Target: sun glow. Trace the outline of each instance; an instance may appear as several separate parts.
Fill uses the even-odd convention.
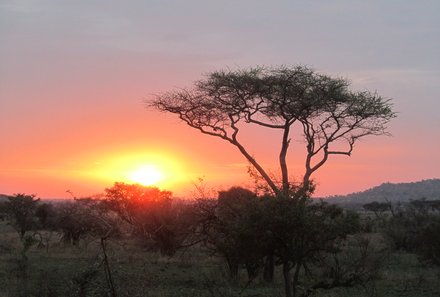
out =
[[[156,167],[152,165],[147,165],[137,168],[136,170],[129,174],[128,179],[134,183],[138,183],[144,186],[149,186],[154,185],[162,181],[163,177],[163,173]]]
[[[144,186],[152,186],[173,191],[190,182],[192,174],[185,163],[185,158],[178,154],[164,150],[160,151],[157,150],[153,151],[139,152],[141,149],[134,149],[120,152],[112,152],[102,155],[100,158],[92,159],[94,168],[81,171],[83,178],[98,180],[105,187],[115,182],[134,183],[140,184]]]

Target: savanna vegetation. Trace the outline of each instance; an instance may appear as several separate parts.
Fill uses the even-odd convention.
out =
[[[218,193],[217,197],[200,196],[196,199],[183,201],[172,197],[171,193],[153,187],[116,183],[101,196],[54,203],[47,203],[31,195],[17,194],[1,202],[0,240],[1,258],[0,280],[1,296],[285,296],[289,294],[293,296],[438,296],[440,276],[440,201],[416,200],[406,204],[372,203],[364,205],[365,210],[357,212],[311,199],[299,208],[297,200],[257,194],[247,189],[236,187]]]
[[[31,195],[19,194],[7,198],[2,204],[0,285],[6,296],[276,296],[296,297],[319,296],[439,296],[439,214],[437,203],[426,200],[414,201],[407,205],[377,204],[365,205],[365,210],[356,212],[310,198],[315,188],[312,177],[332,156],[350,156],[357,142],[364,137],[386,135],[387,124],[395,115],[389,100],[369,91],[351,91],[347,80],[320,74],[306,67],[296,67],[260,68],[213,72],[190,88],[158,95],[148,106],[176,115],[186,124],[204,134],[223,140],[235,147],[249,163],[251,176],[255,179],[256,188],[252,190],[236,187],[210,195],[200,185],[198,196],[183,200],[175,199],[170,192],[153,187],[116,183],[99,197],[85,198],[63,203],[48,204]],[[261,164],[240,138],[247,124],[280,135],[278,163],[280,171],[273,174]],[[289,150],[292,143],[304,144],[304,171],[299,180],[292,180],[287,160]]]

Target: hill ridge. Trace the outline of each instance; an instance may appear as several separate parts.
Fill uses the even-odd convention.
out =
[[[434,178],[432,179],[426,179],[414,182],[398,183],[385,182],[379,185],[363,191],[351,193],[346,195],[335,195],[324,197],[323,199],[329,202],[336,203],[356,203],[363,204],[375,201],[384,202],[388,201],[391,202],[405,202],[418,199],[436,200],[440,200],[440,178]]]

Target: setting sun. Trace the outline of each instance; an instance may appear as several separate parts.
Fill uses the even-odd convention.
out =
[[[149,186],[154,185],[159,182],[163,179],[163,173],[156,167],[152,165],[147,165],[149,166],[144,166],[140,167],[131,173],[128,177],[129,180],[133,182],[138,183],[145,186]]]
[[[185,157],[164,149],[160,151],[157,149],[144,149],[144,151],[138,148],[134,148],[126,151],[112,151],[103,153],[99,156],[91,155],[87,157],[89,164],[93,164],[93,167],[87,167],[77,173],[82,180],[91,179],[101,183],[103,188],[115,182],[122,182],[130,184],[139,184],[145,186],[153,186],[174,191],[179,190],[194,177],[193,171],[186,169]]]

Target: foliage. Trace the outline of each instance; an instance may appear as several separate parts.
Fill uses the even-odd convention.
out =
[[[191,226],[189,209],[183,204],[173,203],[172,194],[168,191],[162,191],[155,187],[146,187],[136,184],[115,183],[113,187],[105,190],[105,202],[107,207],[118,214],[120,218],[133,227],[135,233],[145,239],[151,239],[156,243],[163,254],[172,255],[181,244],[187,235]]]
[[[228,265],[229,275],[236,282],[240,267],[245,267],[248,273],[248,280],[251,281],[256,278],[261,268],[267,269],[271,266],[265,265],[271,258],[275,259],[274,264],[282,266],[286,292],[286,296],[295,296],[298,287],[305,272],[310,272],[309,267],[322,262],[328,253],[336,254],[341,251],[338,247],[348,234],[357,233],[360,229],[360,222],[357,214],[342,209],[334,205],[328,205],[324,203],[313,203],[307,199],[305,203],[300,200],[287,197],[258,197],[252,192],[242,188],[234,187],[226,191],[220,192],[217,201],[205,201],[201,206],[201,235],[206,246],[224,259]],[[360,269],[350,274],[357,276],[364,271]],[[344,283],[339,278],[339,282],[332,282],[333,286]],[[356,285],[360,283],[353,280],[352,285]],[[362,265],[366,264],[365,260]]]
[[[301,282],[300,278],[310,271],[308,267],[320,261],[328,253],[334,253],[338,252],[338,245],[340,241],[345,239],[348,234],[351,234],[359,231],[360,225],[358,216],[354,213],[345,211],[334,205],[329,205],[325,203],[312,203],[308,200],[304,203],[282,197],[278,198],[265,199],[265,208],[267,212],[265,223],[267,227],[267,242],[270,242],[277,260],[277,264],[282,265],[283,273],[285,284],[286,296],[297,296],[297,290]]]
[[[119,231],[118,221],[104,208],[100,200],[96,200],[89,198],[85,198],[81,199],[76,199],[72,202],[59,205],[56,209],[53,228],[62,232],[62,240],[66,243],[74,245],[78,245],[80,239],[90,236],[106,237],[110,235],[117,235]]]
[[[51,207],[44,206],[38,216],[39,205],[34,215],[37,231],[43,233],[47,230],[63,230],[60,225],[67,214],[73,218],[69,225],[80,224],[84,230],[79,238],[100,238],[89,242],[87,249],[58,245],[59,236],[51,237],[51,253],[38,249],[32,233],[26,233],[23,241],[6,222],[0,222],[1,252],[0,287],[5,288],[7,296],[111,296],[195,296],[281,296],[280,287],[289,285],[290,291],[286,296],[352,296],[438,296],[438,268],[425,265],[425,261],[418,263],[415,256],[405,252],[386,251],[379,234],[357,234],[360,227],[358,215],[333,205],[286,197],[260,197],[243,188],[236,187],[219,193],[218,199],[199,201],[195,203],[171,203],[171,211],[176,216],[187,211],[184,222],[198,223],[196,228],[184,230],[195,232],[191,239],[196,243],[203,239],[204,245],[192,245],[187,249],[176,251],[175,257],[164,257],[153,251],[145,251],[134,239],[140,235],[136,233],[117,238],[117,227],[122,227],[122,232],[127,231],[107,199],[77,199],[69,203],[55,204]],[[394,208],[395,216],[387,217],[386,223],[400,224],[406,219],[415,226],[413,251],[432,263],[438,263],[439,221],[435,203],[425,200],[413,202],[399,209]],[[274,256],[276,266],[274,283],[270,284],[263,282],[260,275],[270,254]],[[232,268],[234,283],[225,278],[217,257],[211,257],[206,248],[218,255]],[[245,272],[249,273],[247,281],[243,282],[241,276]],[[14,246],[19,247],[19,253],[14,252]],[[412,226],[404,224],[403,231]],[[112,236],[112,240],[106,240],[107,236]]]
[[[216,254],[221,256],[225,259],[228,266],[229,274],[230,278],[237,282],[239,268],[243,265],[247,268],[249,280],[252,280],[260,266],[264,255],[261,234],[263,229],[261,218],[263,214],[259,199],[254,193],[246,189],[238,187],[232,187],[231,189],[219,192],[219,196],[217,201],[199,201],[198,207],[200,211],[198,217],[201,230],[201,237],[205,246]]]
[[[15,194],[15,195],[8,197],[4,205],[6,213],[12,220],[13,225],[19,234],[22,239],[26,232],[31,230],[35,228],[35,212],[40,199],[35,197],[35,195]]]
[[[418,239],[424,244],[419,247],[419,252],[424,259],[436,265],[440,266],[440,216],[438,215],[431,219],[429,223],[422,229],[418,237]]]
[[[394,116],[389,101],[376,94],[367,91],[355,92],[350,90],[348,80],[322,75],[304,66],[271,68],[259,67],[233,71],[218,71],[210,73],[206,78],[196,82],[194,88],[167,93],[157,96],[149,105],[159,110],[176,114],[185,123],[205,134],[223,139],[235,146],[263,178],[274,194],[290,194],[293,184],[290,180],[286,158],[293,131],[297,129],[301,132],[305,143],[305,171],[302,182],[302,191],[308,192],[311,175],[323,165],[331,155],[351,155],[355,142],[368,135],[386,135],[386,125]],[[243,123],[280,131],[282,136],[279,158],[281,183],[277,183],[253,156],[251,152],[241,143],[239,136]]]
[[[320,281],[314,283],[308,290],[305,295],[313,293],[320,289],[328,289],[340,287],[350,287],[361,286],[365,288],[370,283],[374,283],[378,278],[379,273],[383,267],[383,263],[387,255],[383,248],[374,245],[370,239],[364,234],[357,234],[346,237],[348,238],[339,242],[335,251],[329,253],[323,257],[316,263],[319,268],[320,277]]]
[[[440,202],[437,200],[429,200],[421,199],[412,201],[404,207],[399,208],[397,212],[387,222],[383,231],[395,248],[420,254],[422,258],[437,265],[440,265]]]
[[[49,203],[42,203],[36,208],[35,215],[38,220],[39,226],[44,229],[51,229],[55,227],[55,225],[56,209],[54,205]]]
[[[374,212],[377,217],[378,217],[380,213],[387,211],[389,211],[391,208],[391,204],[389,203],[383,203],[375,201],[373,202],[362,205],[365,210]]]

